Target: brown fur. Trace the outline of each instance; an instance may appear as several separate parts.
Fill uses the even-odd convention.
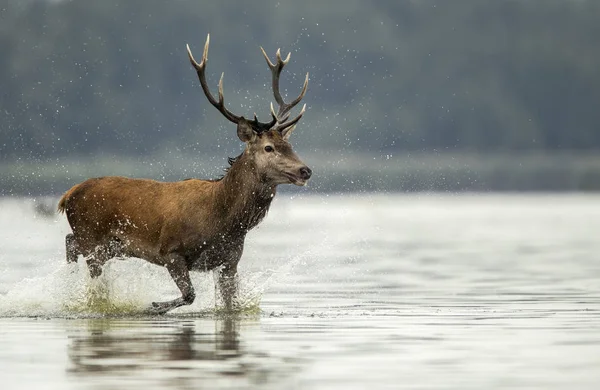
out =
[[[300,169],[308,169],[294,153],[289,144],[276,130],[253,136],[241,156],[235,160],[223,178],[217,181],[193,179],[176,182],[162,182],[145,179],[133,179],[122,177],[104,177],[89,179],[69,189],[59,201],[58,211],[65,212],[73,233],[67,236],[67,261],[76,261],[79,254],[86,257],[92,277],[99,276],[104,263],[113,257],[134,256],[167,268],[182,291],[182,298],[168,302],[156,303],[158,313],[193,301],[194,294],[189,277],[189,270],[206,271],[222,267],[222,276],[219,280],[227,305],[230,306],[235,284],[233,280],[242,251],[246,233],[263,219],[269,208],[278,184],[289,183],[304,184],[306,178],[300,180]],[[275,149],[270,152],[264,151],[267,145]]]
[[[197,73],[203,90],[209,102],[229,120],[237,125],[237,137],[247,145],[244,151],[233,163],[221,180],[201,180],[193,179],[176,182],[160,182],[152,180],[117,177],[105,177],[90,179],[71,188],[59,201],[58,210],[66,214],[73,233],[66,236],[67,262],[77,262],[79,254],[86,257],[91,277],[99,277],[104,263],[114,257],[131,256],[138,257],[166,268],[182,293],[181,297],[170,301],[153,303],[152,312],[163,313],[174,308],[192,303],[196,298],[189,274],[190,270],[208,271],[220,267],[219,285],[227,308],[231,307],[236,288],[237,265],[241,257],[246,233],[264,218],[274,197],[277,185],[288,183],[304,186],[311,175],[311,170],[296,156],[287,140],[305,111],[306,104],[294,119],[289,119],[291,110],[300,102],[306,92],[308,79],[307,75],[300,95],[289,104],[284,101],[279,91],[279,76],[289,57],[284,62],[278,50],[275,65],[262,50],[271,72],[274,97],[279,106],[278,114],[271,108],[272,121],[268,122],[250,121],[229,111],[225,106],[221,81],[218,100],[210,93],[205,76],[209,39],[208,35],[201,62],[196,63],[188,46],[188,56]]]
[[[60,199],[58,203],[57,211],[60,213],[64,213],[66,209],[66,205],[67,199],[71,196],[72,192],[76,190],[79,185],[75,185],[64,194]]]

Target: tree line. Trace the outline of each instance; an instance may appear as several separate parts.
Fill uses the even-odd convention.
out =
[[[137,0],[76,1],[2,0],[0,10],[0,161],[30,160],[51,161],[69,156],[111,155],[143,156],[173,151],[184,154],[233,154],[239,146],[232,127],[206,102],[185,54],[186,42],[199,58],[207,32],[212,34],[208,76],[215,93],[220,72],[225,72],[225,101],[235,113],[267,119],[271,97],[269,72],[259,51],[261,45],[273,56],[277,47],[293,55],[282,75],[282,86],[290,96],[299,92],[305,72],[309,72],[308,110],[293,140],[298,150],[394,154],[408,151],[501,153],[530,151],[591,150],[600,148],[600,2],[544,0],[520,1],[401,1],[289,2],[283,1],[221,2]]]

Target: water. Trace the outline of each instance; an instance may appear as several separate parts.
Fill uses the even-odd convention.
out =
[[[161,317],[142,316],[141,311],[151,300],[175,298],[178,291],[164,270],[139,260],[111,261],[97,284],[89,279],[84,264],[65,265],[63,241],[68,228],[63,216],[45,216],[31,199],[0,199],[0,375],[3,389],[114,389],[195,388],[344,389],[385,388],[444,389],[594,389],[600,387],[600,197],[579,195],[433,195],[291,196],[285,193],[276,199],[269,215],[260,227],[249,234],[241,265],[243,313],[228,318],[217,312],[213,274],[196,274],[192,277],[199,296],[194,304]]]

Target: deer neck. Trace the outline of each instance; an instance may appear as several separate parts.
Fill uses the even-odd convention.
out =
[[[247,232],[258,224],[265,216],[276,193],[276,185],[270,184],[260,173],[255,163],[244,152],[232,165],[220,182],[220,192],[219,197],[222,201],[220,207],[225,218],[226,223],[230,225],[233,230]]]

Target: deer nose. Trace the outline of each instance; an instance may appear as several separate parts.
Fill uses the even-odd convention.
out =
[[[305,167],[300,168],[300,175],[303,180],[307,180],[311,177],[312,173],[312,171],[309,167],[305,166]]]

